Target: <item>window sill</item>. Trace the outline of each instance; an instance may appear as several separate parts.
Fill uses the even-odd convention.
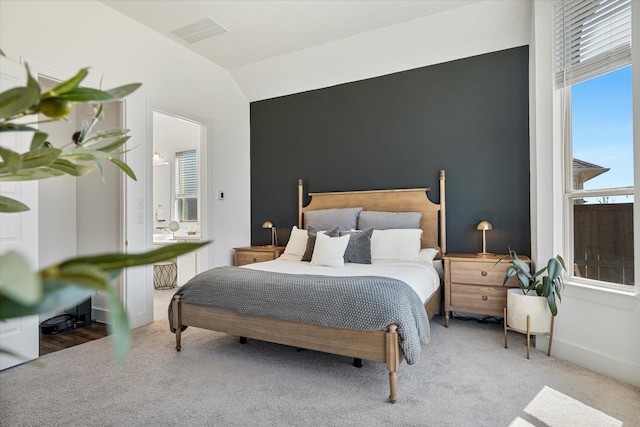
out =
[[[640,295],[636,293],[635,286],[628,290],[610,288],[572,280],[566,280],[566,287],[562,295],[567,297],[579,299],[603,305],[607,305],[618,308],[630,311],[635,311],[640,303]]]

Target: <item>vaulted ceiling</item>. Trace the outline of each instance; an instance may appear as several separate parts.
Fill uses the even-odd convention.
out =
[[[314,1],[310,0],[272,0],[190,1],[102,0],[104,4],[229,70],[290,53],[430,15],[465,6],[479,1],[437,0],[343,0]],[[186,41],[171,32],[187,27],[184,32],[188,34],[191,24],[196,39],[220,32],[216,35],[193,42]],[[212,29],[207,24],[218,25]]]

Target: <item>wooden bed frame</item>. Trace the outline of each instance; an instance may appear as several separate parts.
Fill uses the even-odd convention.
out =
[[[395,404],[397,397],[397,370],[403,358],[399,343],[396,325],[389,325],[386,331],[364,331],[326,327],[311,324],[240,314],[232,311],[183,303],[180,295],[175,295],[172,302],[173,310],[172,326],[176,331],[176,350],[181,351],[181,326],[193,326],[238,336],[361,359],[385,363],[389,374],[390,391],[389,400]],[[440,186],[440,204],[435,204],[428,199],[427,194],[431,188],[402,189],[320,193],[308,193],[312,198],[310,204],[303,208],[303,191],[302,180],[298,181],[298,216],[299,228],[303,228],[305,211],[333,208],[362,207],[366,210],[403,212],[422,212],[421,228],[423,229],[422,248],[438,248],[441,254],[446,254],[445,177],[445,172],[441,169],[439,178]],[[424,305],[430,320],[441,307],[441,285]]]

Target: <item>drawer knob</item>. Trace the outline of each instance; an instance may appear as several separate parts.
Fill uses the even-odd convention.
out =
[[[481,273],[482,276],[487,276],[488,272],[487,274],[487,271],[483,270]]]
[[[255,256],[253,259],[253,262],[257,262],[257,258]]]
[[[487,301],[488,300],[488,296],[486,295],[482,295],[482,299],[483,301]]]

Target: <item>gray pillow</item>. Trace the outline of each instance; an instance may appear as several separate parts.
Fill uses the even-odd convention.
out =
[[[359,213],[364,209],[361,207],[357,207],[355,208],[337,208],[309,211],[304,213],[305,223],[307,228],[311,227],[317,230],[328,230],[337,227],[341,230],[347,231],[348,230],[356,229]]]
[[[358,229],[363,230],[370,228],[373,228],[377,230],[394,229],[419,229],[422,216],[422,212],[392,212],[370,211],[364,211],[360,213],[358,220]]]
[[[306,249],[301,261],[311,261],[318,231],[312,227],[308,227],[307,232],[308,236]],[[324,233],[330,237],[339,237],[339,233],[338,226]]]
[[[373,227],[366,230],[352,231],[341,231],[339,236],[350,235],[349,242],[344,255],[344,261],[347,262],[363,264],[371,264],[371,238],[373,231]]]

